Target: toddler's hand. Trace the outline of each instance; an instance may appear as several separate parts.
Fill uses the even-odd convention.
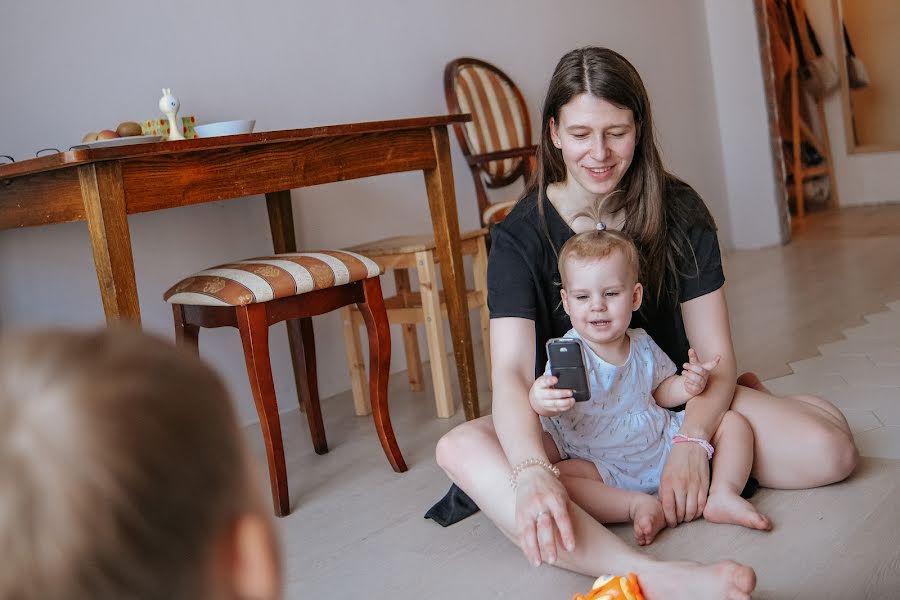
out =
[[[534,411],[540,415],[552,417],[571,409],[575,402],[572,389],[557,389],[553,387],[559,380],[551,375],[545,375],[536,379],[529,393],[529,401]]]
[[[701,363],[695,351],[692,347],[688,353],[690,362],[684,364],[684,370],[681,374],[685,392],[692,397],[699,395],[704,391],[708,382],[709,372],[717,366],[721,358],[718,354],[712,361]]]

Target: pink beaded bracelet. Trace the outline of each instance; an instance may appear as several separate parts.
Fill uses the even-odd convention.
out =
[[[714,448],[709,441],[700,438],[690,437],[679,433],[672,436],[673,443],[690,442],[698,444],[707,452],[708,459],[712,459],[714,452]]]

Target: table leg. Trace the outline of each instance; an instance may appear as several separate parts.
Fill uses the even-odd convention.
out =
[[[79,180],[98,281],[107,322],[123,319],[131,320],[140,325],[140,314],[124,191],[120,163],[115,161],[86,164],[78,167]]]
[[[305,413],[305,408],[311,401],[314,388],[309,385],[316,377],[317,373],[307,373],[306,349],[303,343],[303,330],[307,329],[311,336],[313,332],[311,318],[298,320],[294,319],[286,321],[286,327],[300,409]],[[290,189],[266,194],[267,208],[275,253],[291,253],[297,251]],[[317,453],[323,453],[317,448]]]
[[[297,251],[290,190],[286,190],[265,194],[270,225],[273,241],[273,248],[276,253],[289,253]]]
[[[448,132],[446,127],[431,128],[434,149],[437,162],[435,168],[424,171],[425,180],[441,273],[464,411],[467,420],[475,419],[480,415],[465,286],[465,274],[462,260],[458,219],[452,172]]]

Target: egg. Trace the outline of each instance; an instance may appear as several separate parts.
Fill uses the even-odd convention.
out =
[[[116,132],[112,130],[104,129],[97,133],[97,140],[105,140],[117,138],[120,136]]]

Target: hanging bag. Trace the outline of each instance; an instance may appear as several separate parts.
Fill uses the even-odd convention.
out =
[[[822,98],[837,88],[839,83],[839,76],[836,68],[823,54],[809,20],[805,16],[805,22],[810,41],[816,56],[807,61],[792,4],[788,1],[787,6],[789,20],[798,56],[798,72],[799,82],[806,91],[816,99]]]
[[[818,98],[822,97],[834,91],[838,88],[840,81],[838,70],[832,62],[825,56],[824,56],[808,17],[804,16],[809,39],[814,51],[815,57],[809,62],[809,69],[815,73],[815,77],[820,81],[821,94],[813,96]]]
[[[865,87],[869,84],[869,78],[864,63],[855,54],[847,32],[846,26],[842,23],[843,34],[846,51],[846,64],[848,80],[848,84],[851,89],[859,89]]]

